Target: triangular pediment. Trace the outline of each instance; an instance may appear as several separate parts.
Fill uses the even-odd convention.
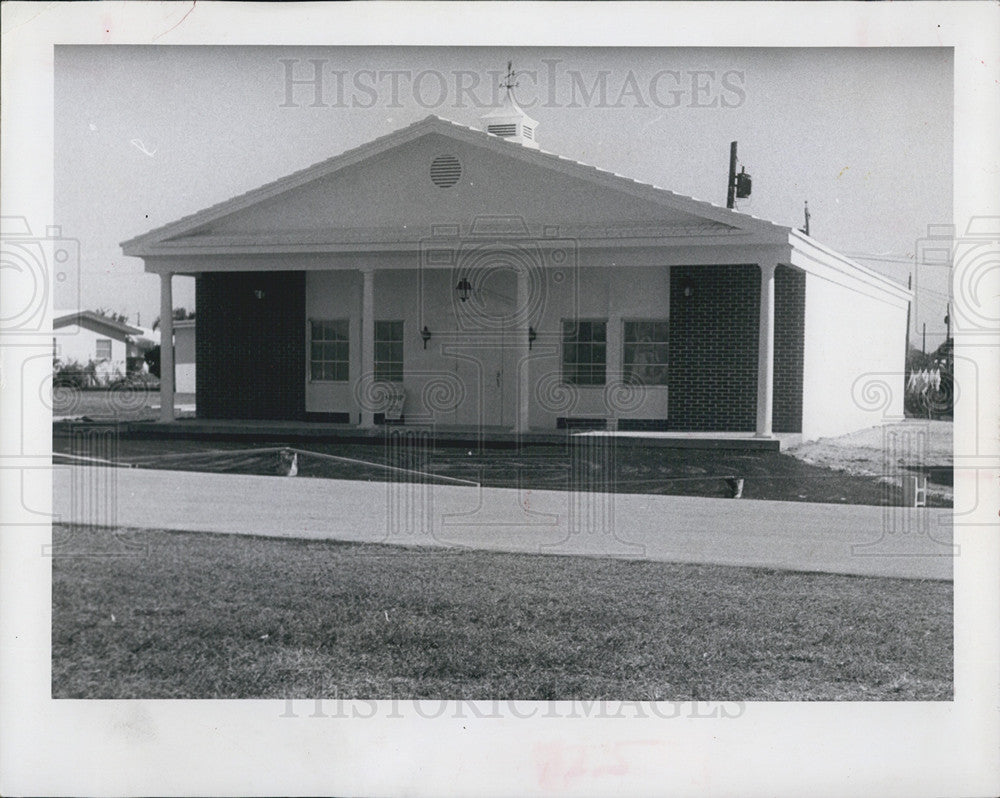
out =
[[[432,117],[380,140],[123,244],[126,254],[143,255],[210,249],[220,251],[269,246],[332,248],[346,244],[377,247],[422,240],[438,225],[454,225],[470,231],[480,218],[516,218],[528,234],[557,227],[562,235],[615,239],[724,236],[751,232],[771,224],[591,167]]]

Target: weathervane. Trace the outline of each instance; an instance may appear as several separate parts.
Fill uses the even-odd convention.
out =
[[[501,87],[506,88],[509,94],[512,94],[513,89],[519,85],[516,79],[517,73],[513,70],[512,61],[508,61],[507,68],[507,72],[504,80],[500,85]]]

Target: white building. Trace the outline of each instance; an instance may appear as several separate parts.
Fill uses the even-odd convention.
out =
[[[56,317],[53,322],[53,356],[64,363],[75,361],[86,367],[91,360],[98,366],[98,371],[105,379],[124,376],[127,372],[127,358],[135,356],[134,337],[143,333],[140,329],[91,311],[78,311]]]
[[[196,276],[198,416],[204,418],[324,420],[370,428],[401,412],[401,422],[528,432],[586,425],[638,430],[749,432],[766,439],[781,431],[815,439],[872,425],[901,408],[908,290],[797,231],[539,150],[536,125],[509,98],[504,108],[485,117],[485,131],[431,117],[243,195],[123,243],[124,254],[143,258],[147,271],[161,275],[162,319],[169,339],[173,274]],[[886,406],[874,408],[858,397],[866,379],[899,380]],[[164,381],[163,419],[172,421],[171,387]]]

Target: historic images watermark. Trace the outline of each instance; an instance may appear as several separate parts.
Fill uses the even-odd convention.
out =
[[[746,712],[746,701],[634,701],[604,700],[541,701],[495,700],[423,700],[392,697],[383,700],[341,698],[334,692],[333,698],[285,699],[278,717],[284,719],[400,719],[414,716],[430,720],[446,718],[457,719],[581,719],[588,718],[611,719],[737,719]]]
[[[547,58],[515,72],[517,102],[524,108],[659,109],[732,109],[742,107],[746,101],[748,80],[745,70],[683,69],[664,68],[651,71],[583,70],[574,68],[561,59]],[[280,108],[402,108],[414,105],[424,109],[463,108],[485,109],[499,107],[503,98],[504,71],[380,69],[345,70],[333,59],[321,58],[309,59],[287,58],[278,60]]]

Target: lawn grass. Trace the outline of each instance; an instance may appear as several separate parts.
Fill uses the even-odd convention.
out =
[[[951,583],[771,571],[759,569],[394,547],[379,545],[56,526],[56,538],[83,556],[56,555],[53,562],[53,697],[62,698],[363,698],[733,700],[950,700],[953,692]]]
[[[136,383],[112,388],[96,388],[80,389],[64,387],[54,389],[52,399],[52,417],[88,417],[98,419],[115,419],[122,421],[156,420],[159,415],[160,398],[158,388]],[[191,404],[195,402],[195,394],[177,393],[175,397],[175,405]]]

